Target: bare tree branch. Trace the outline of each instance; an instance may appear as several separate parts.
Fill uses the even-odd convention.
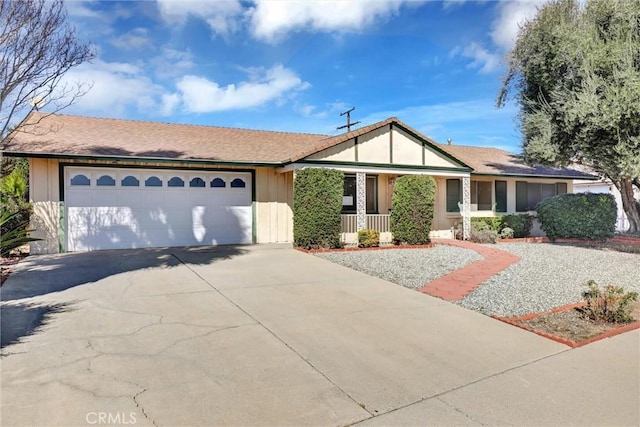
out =
[[[78,40],[75,30],[67,21],[67,15],[63,0],[0,0],[0,136],[3,141],[11,128],[20,128],[19,122],[33,110],[46,108],[51,114],[59,111],[73,104],[90,89],[89,85],[80,82],[73,84],[60,85],[61,79],[68,70],[95,57],[91,46]]]

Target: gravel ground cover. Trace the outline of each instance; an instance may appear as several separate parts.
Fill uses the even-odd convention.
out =
[[[497,245],[499,249],[511,252],[521,257],[521,261],[509,267],[483,284],[458,303],[463,306],[483,313],[504,316],[513,316],[546,311],[556,307],[581,301],[581,294],[586,288],[587,280],[592,279],[602,286],[609,284],[623,287],[628,291],[640,292],[640,254],[634,254],[601,250],[561,244],[535,243],[510,243]]]
[[[411,288],[416,289],[439,277],[483,258],[476,251],[444,245],[437,245],[433,248],[421,249],[390,249],[371,251],[339,252],[319,253],[315,255],[333,262],[394,283]]]

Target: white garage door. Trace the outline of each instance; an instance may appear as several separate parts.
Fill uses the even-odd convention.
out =
[[[107,249],[252,243],[252,205],[251,174],[246,172],[227,172],[81,167],[66,167],[64,172],[67,240],[67,251],[83,251]]]

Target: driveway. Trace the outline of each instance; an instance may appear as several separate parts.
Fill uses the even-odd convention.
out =
[[[575,350],[441,300],[282,246],[242,246],[210,248],[115,251],[28,257],[2,286],[2,425],[286,425],[479,425],[638,425],[640,334],[637,330]]]

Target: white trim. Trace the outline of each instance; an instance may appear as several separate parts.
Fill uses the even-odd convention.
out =
[[[452,171],[431,169],[427,167],[404,168],[382,167],[378,167],[350,165],[315,164],[307,163],[294,163],[278,169],[279,174],[295,170],[299,170],[307,168],[314,168],[333,169],[351,173],[355,173],[359,172],[377,174],[385,173],[386,174],[409,175],[426,175],[450,177],[470,177],[471,172],[458,172]]]

